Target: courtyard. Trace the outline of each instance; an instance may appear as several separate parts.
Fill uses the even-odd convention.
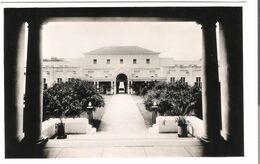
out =
[[[204,156],[202,143],[197,139],[193,137],[179,138],[176,133],[163,133],[159,134],[149,133],[148,130],[149,125],[146,126],[144,118],[136,105],[141,103],[142,97],[125,94],[118,94],[114,95],[104,96],[106,104],[104,108],[104,113],[101,119],[101,124],[96,134],[86,134],[68,135],[67,139],[57,140],[59,139],[50,139],[41,151],[29,152],[29,156],[49,158],[69,158],[106,157],[199,157]],[[97,109],[97,113],[99,113],[99,109]]]
[[[180,7],[158,8],[80,8],[63,9],[53,8],[40,9],[36,8],[20,9],[6,9],[4,23],[4,41],[5,117],[5,158],[22,157],[87,157],[90,149],[93,148],[89,156],[100,157],[119,157],[128,155],[132,157],[169,156],[244,156],[243,59],[242,20],[242,8],[237,7],[195,8]],[[165,37],[174,34],[171,24],[177,21],[183,23],[183,27],[188,27],[187,22],[191,22],[196,29],[200,38],[195,39],[194,43],[198,43],[201,53],[196,53],[191,49],[192,54],[201,54],[197,56],[200,64],[189,63],[177,65],[169,59],[161,60],[156,56],[165,49],[174,49],[172,44],[167,48],[153,49],[159,45],[166,42],[154,36],[158,42],[147,47],[141,44],[139,48],[129,43],[124,45],[118,44],[121,48],[112,47],[104,48],[97,50],[93,47],[75,52],[79,48],[70,48],[74,53],[69,53],[69,57],[85,54],[87,57],[79,63],[70,64],[56,59],[57,65],[51,64],[52,61],[44,60],[46,53],[42,50],[54,50],[48,47],[39,40],[53,36],[44,34],[41,27],[46,23],[60,19],[69,22],[76,18],[85,23],[89,21],[94,23],[95,28],[103,17],[109,20],[105,25],[109,27],[109,22],[117,28],[117,21],[124,25],[131,20],[135,20],[143,27],[148,27],[149,18],[153,18],[155,23],[164,24],[168,30],[161,30]],[[113,95],[100,114],[100,122],[96,122],[100,127],[96,134],[80,135],[69,135],[65,140],[49,139],[42,134],[42,121],[51,118],[60,118],[64,111],[69,121],[78,116],[81,111],[92,112],[97,107],[103,107],[105,103],[100,95],[95,95],[96,91],[109,94],[125,93],[132,94],[144,94],[145,88],[136,86],[137,83],[147,84],[153,81],[164,81],[168,84],[174,83],[177,79],[184,84],[193,84],[201,87],[202,111],[201,126],[197,127],[201,132],[199,137],[202,142],[192,137],[180,138],[174,133],[149,133],[149,112],[143,110],[142,105],[138,99],[130,95]],[[162,115],[166,112],[171,116],[180,116],[180,114],[173,115],[179,107],[176,102],[168,101],[169,106],[161,103],[162,98],[173,100],[175,93],[170,89],[169,96],[167,88],[152,93],[145,106],[150,112],[152,106],[156,107],[155,100],[159,101],[159,108]],[[68,92],[67,96],[63,98],[50,95],[48,100],[43,98],[43,88],[58,84],[63,84],[72,80],[74,78],[85,80],[90,80],[95,87],[78,87],[78,95],[68,89],[55,88],[61,94]],[[42,100],[52,102],[50,106],[56,117],[51,116],[43,119],[44,114],[52,112],[46,110]],[[177,55],[190,56],[186,53],[164,53],[170,58]],[[190,45],[185,41],[185,45],[179,46],[182,50],[187,50],[186,46]],[[46,42],[57,47],[68,47]],[[196,153],[188,146],[195,146]],[[182,43],[179,41],[171,41],[168,43]],[[159,64],[166,61],[162,69]],[[102,13],[96,18],[94,13]],[[78,38],[88,38],[80,34]],[[81,43],[94,43],[85,40]],[[184,33],[193,33],[191,29]],[[78,96],[88,93],[86,97]],[[75,100],[72,104],[67,100]],[[100,43],[99,47],[107,46]],[[73,31],[79,31],[74,26]],[[95,32],[95,39],[99,32]],[[44,65],[45,61],[51,65]],[[154,50],[148,53],[149,48]],[[105,56],[100,56],[101,51]],[[88,88],[92,92],[86,92]],[[82,27],[79,23],[75,25]],[[118,16],[123,18],[118,20]],[[131,36],[129,32],[124,32]],[[151,32],[147,36],[155,33]],[[52,127],[56,126],[55,122]],[[197,72],[196,76],[193,72]],[[191,96],[183,96],[187,98]]]

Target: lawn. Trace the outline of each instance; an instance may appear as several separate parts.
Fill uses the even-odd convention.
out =
[[[93,118],[92,123],[90,122],[91,125],[99,131],[99,127],[101,122],[101,120],[104,114],[106,109],[106,105],[109,104],[109,103],[111,99],[112,95],[102,95],[102,98],[103,96],[105,102],[105,106],[103,107],[97,108],[96,111],[93,112]],[[88,117],[87,113],[83,113],[82,115],[81,113],[81,117],[85,118],[89,118]]]
[[[152,125],[152,112],[146,110],[144,105],[143,102],[143,98],[140,96],[132,95],[132,97],[136,104],[145,122],[145,124],[147,128],[152,127],[153,123]]]
[[[99,127],[101,122],[101,120],[105,112],[107,104],[109,104],[109,103],[111,99],[112,95],[102,95],[102,98],[103,96],[105,102],[105,106],[100,108],[97,108],[95,112],[93,114],[93,119],[92,126],[96,128],[97,130],[98,131],[99,131]]]

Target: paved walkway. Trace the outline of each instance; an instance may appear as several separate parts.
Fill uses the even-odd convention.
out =
[[[195,157],[205,156],[204,152],[204,148],[200,142],[194,137],[178,138],[176,133],[165,133],[155,134],[149,133],[145,125],[144,120],[135,103],[131,95],[118,94],[112,96],[110,102],[105,110],[100,127],[101,131],[95,134],[68,135],[68,138],[64,140],[50,140],[44,148],[38,152],[34,150],[29,152],[29,157],[63,158],[75,158],[102,157]],[[24,158],[27,155],[23,155]]]
[[[110,101],[102,118],[102,121],[100,126],[101,132],[101,133],[112,134],[141,134],[148,133],[148,130],[145,125],[144,120],[140,113],[136,104],[132,98],[131,95],[123,94],[116,94],[118,95],[113,95],[113,96]]]

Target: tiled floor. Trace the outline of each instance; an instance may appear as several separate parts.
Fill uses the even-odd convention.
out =
[[[196,139],[192,137],[184,138],[178,138],[176,134],[158,134],[156,135],[152,134],[148,135],[130,136],[127,135],[113,136],[99,133],[95,135],[69,135],[68,139],[62,140],[51,140],[48,142],[43,150],[43,157],[52,158],[83,158],[96,157],[100,158],[113,157],[173,157],[198,157],[203,156],[202,152],[203,148],[201,142]]]

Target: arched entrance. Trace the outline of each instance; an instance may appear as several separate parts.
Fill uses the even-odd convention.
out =
[[[127,81],[128,79],[126,75],[122,73],[121,73],[117,75],[116,80],[116,91],[117,95],[119,93],[127,93],[127,86],[128,88],[127,84],[128,85]]]

